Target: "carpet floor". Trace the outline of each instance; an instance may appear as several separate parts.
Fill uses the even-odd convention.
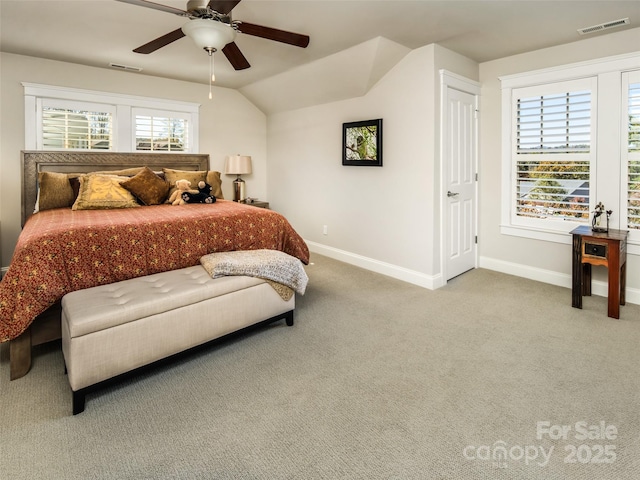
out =
[[[582,310],[571,308],[571,290],[482,269],[470,271],[434,292],[318,255],[312,255],[307,293],[297,298],[295,325],[289,328],[281,321],[189,355],[87,396],[86,411],[74,417],[59,341],[37,347],[31,372],[21,379],[9,382],[8,344],[0,345],[0,479],[459,479],[632,480],[640,477],[640,305],[623,305],[619,321],[606,317],[606,298],[586,296]]]

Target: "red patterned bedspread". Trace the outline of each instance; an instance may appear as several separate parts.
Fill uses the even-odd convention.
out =
[[[222,200],[212,204],[192,204],[180,206],[163,205],[115,210],[83,210],[59,209],[44,211],[34,215],[27,222],[19,238],[10,267],[0,283],[0,342],[11,340],[21,334],[38,315],[57,302],[68,292],[160,272],[196,265],[204,254],[222,251],[269,249],[284,251],[308,265],[309,253],[307,245],[284,217],[274,211]]]

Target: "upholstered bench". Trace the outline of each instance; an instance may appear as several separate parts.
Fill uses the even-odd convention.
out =
[[[258,323],[269,322],[284,318],[289,326],[293,325],[295,294],[286,300],[264,279],[246,276],[229,276],[213,279],[201,265],[137,278],[69,293],[62,298],[62,346],[68,378],[73,394],[73,415],[84,411],[86,393],[98,387],[105,381]]]

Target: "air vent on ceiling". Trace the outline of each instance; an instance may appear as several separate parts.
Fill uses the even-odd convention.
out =
[[[592,33],[600,31],[625,25],[630,23],[629,18],[622,19],[616,20],[592,26],[583,28],[577,30],[579,34],[583,35]]]
[[[138,67],[128,66],[120,64],[112,63],[108,65],[113,68],[129,71],[133,71],[138,72],[142,71],[142,68]]]

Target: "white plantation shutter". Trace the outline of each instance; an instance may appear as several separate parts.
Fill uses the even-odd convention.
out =
[[[517,215],[530,217],[541,218],[555,217],[560,218],[570,218],[580,221],[587,221],[589,214],[590,188],[589,171],[589,161],[584,161],[569,160],[565,161],[517,161],[517,199],[516,211]]]
[[[629,230],[629,254],[640,254],[640,68],[640,55],[636,52],[577,63],[501,76],[502,111],[501,149],[502,167],[500,233],[508,235],[566,244],[570,241],[569,233],[581,224],[589,224],[595,206],[601,202],[611,211],[610,228]]]
[[[638,83],[629,83],[628,94],[628,131],[627,154],[628,175],[627,182],[627,228],[640,230],[640,72],[634,76],[638,79]]]
[[[108,150],[122,152],[141,150],[191,153],[198,152],[199,104],[172,100],[37,84],[23,82],[25,107],[25,150]],[[137,116],[145,118],[136,123]]]
[[[46,99],[40,103],[41,120],[39,127],[39,148],[47,150],[66,149],[79,150],[111,150],[113,146],[114,107],[107,105],[93,105]]]
[[[591,195],[590,178],[592,149],[593,95],[588,83],[580,82],[563,82],[559,84],[515,90],[515,126],[514,152],[515,162],[515,215],[522,218],[569,220],[584,222],[589,220],[589,208]]]
[[[156,112],[152,113],[136,111],[135,116],[135,150],[142,151],[187,151],[189,144],[189,116],[181,115],[174,112]]]
[[[517,125],[517,153],[540,153],[544,152],[561,153],[589,152],[590,147],[591,101],[591,92],[587,91],[570,92],[517,99],[518,110]]]

